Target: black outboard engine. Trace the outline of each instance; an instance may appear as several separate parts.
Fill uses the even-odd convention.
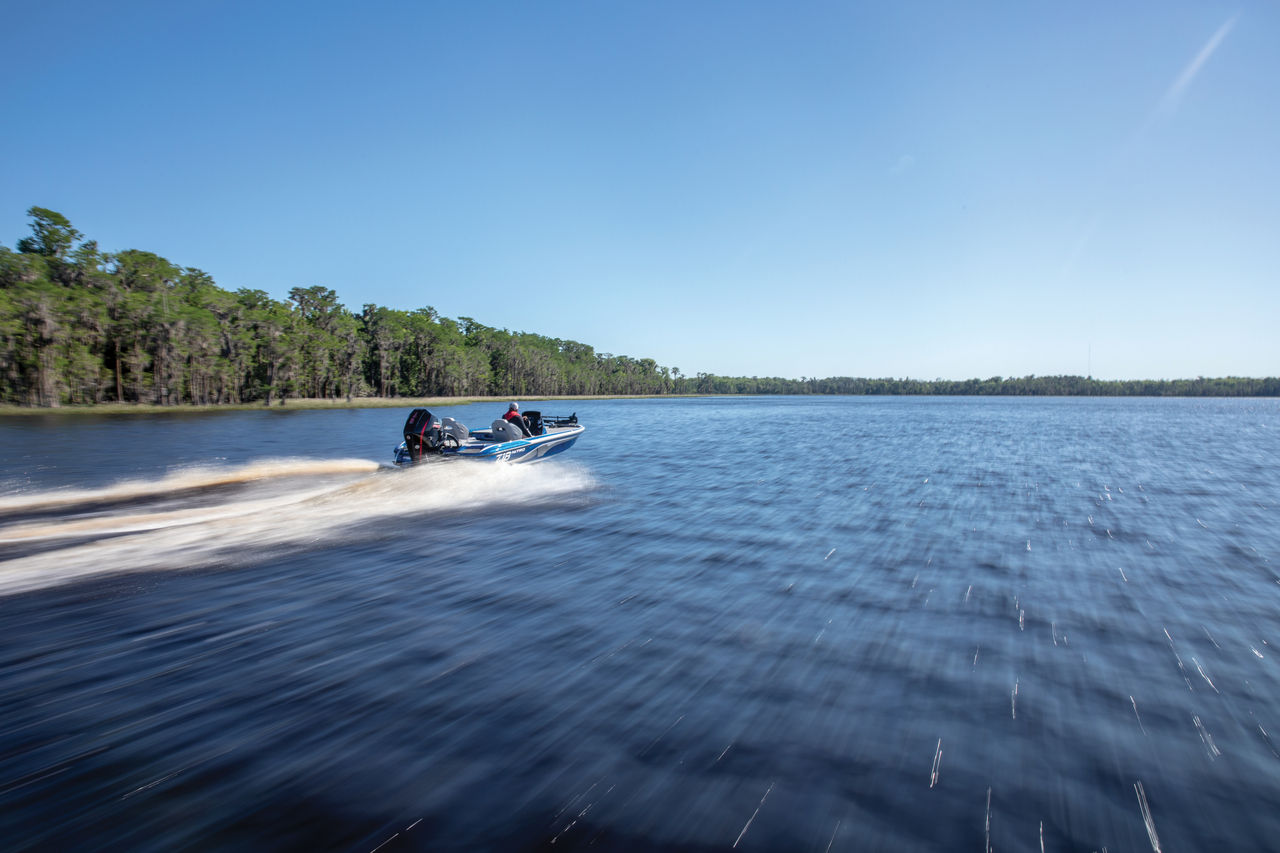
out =
[[[456,449],[466,442],[470,431],[462,424],[451,418],[436,418],[428,410],[420,408],[412,411],[405,423],[403,430],[405,446],[403,456],[397,455],[397,465],[404,461],[417,462],[426,454],[442,455],[447,449]]]
[[[439,422],[434,420],[430,412],[422,407],[413,410],[406,421],[403,430],[406,449],[410,459],[414,462],[419,461],[424,453],[434,451],[438,446]],[[435,435],[431,435],[434,429]]]

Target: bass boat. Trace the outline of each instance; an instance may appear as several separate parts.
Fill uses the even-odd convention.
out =
[[[569,417],[542,416],[540,412],[530,411],[523,414],[533,435],[525,437],[518,426],[500,418],[492,422],[490,428],[470,430],[453,418],[433,416],[428,410],[420,408],[412,411],[404,425],[404,441],[396,447],[394,461],[397,466],[411,465],[429,459],[466,459],[495,462],[534,462],[565,451],[585,432],[585,427],[578,423],[576,412]]]

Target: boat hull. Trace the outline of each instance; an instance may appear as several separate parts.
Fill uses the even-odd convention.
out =
[[[545,434],[516,440],[504,441],[494,441],[490,430],[473,430],[466,442],[456,447],[446,447],[438,453],[423,456],[420,461],[439,459],[465,459],[479,462],[528,463],[540,461],[563,452],[573,445],[586,429],[580,423],[548,430]],[[415,464],[404,442],[396,448],[395,465],[410,465]]]

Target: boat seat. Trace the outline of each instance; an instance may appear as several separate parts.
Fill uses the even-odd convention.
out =
[[[462,424],[453,418],[447,417],[441,418],[441,431],[446,436],[452,436],[456,441],[459,446],[466,443],[470,435],[470,433],[466,426]]]
[[[525,436],[519,427],[501,418],[492,421],[491,429],[495,440],[502,441],[510,441],[523,439]]]

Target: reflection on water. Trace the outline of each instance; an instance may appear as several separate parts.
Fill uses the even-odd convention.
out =
[[[139,453],[74,478],[33,447],[44,435],[4,424],[8,487],[0,505],[0,580],[6,629],[0,637],[0,831],[12,849],[563,849],[1272,849],[1280,827],[1277,674],[1280,406],[1274,401],[814,400],[599,401],[577,407],[590,432],[562,461],[524,467],[429,466],[402,473],[366,461],[370,433],[395,433],[399,416],[320,412],[280,419],[218,418],[216,447],[172,470]],[[173,425],[163,420],[122,424],[121,446],[163,446]],[[313,456],[256,463],[254,440],[266,447],[313,447]]]

